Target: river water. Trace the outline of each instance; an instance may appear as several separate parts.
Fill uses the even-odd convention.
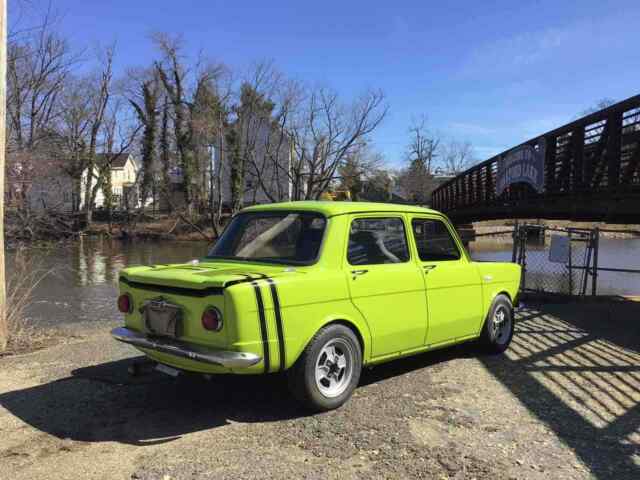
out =
[[[201,257],[208,251],[206,242],[150,241],[121,242],[116,240],[84,238],[76,242],[44,248],[30,247],[22,253],[31,271],[47,272],[34,291],[27,313],[31,320],[42,325],[109,320],[118,320],[120,316],[115,305],[117,294],[116,284],[119,270],[129,265],[182,262]],[[599,266],[640,269],[640,239],[601,239]],[[598,292],[604,294],[640,295],[640,274],[601,273],[598,285]],[[485,239],[470,243],[469,249],[473,259],[510,261],[512,246],[510,239]],[[14,267],[16,252],[9,251],[7,255],[7,276],[9,280],[23,274]]]

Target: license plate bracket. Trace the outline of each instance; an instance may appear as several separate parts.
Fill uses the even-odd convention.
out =
[[[146,333],[150,335],[163,337],[176,338],[179,336],[182,316],[182,308],[176,305],[170,303],[161,298],[146,301],[141,310]]]

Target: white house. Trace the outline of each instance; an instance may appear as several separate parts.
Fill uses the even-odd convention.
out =
[[[76,201],[74,197],[73,180],[68,174],[58,168],[52,168],[32,180],[27,193],[27,198],[31,209],[36,211],[51,210],[66,212],[71,212]],[[104,153],[96,155],[96,166],[94,167],[92,185],[96,182],[99,175],[99,166],[110,161],[111,182],[115,208],[123,208],[126,201],[131,206],[137,205],[138,200],[137,191],[137,178],[139,169],[133,156],[127,152],[118,154]],[[87,170],[82,174],[82,186],[79,204],[81,209],[84,208],[85,201]],[[95,200],[95,208],[104,206],[105,198],[103,190],[98,188]]]
[[[105,153],[96,155],[96,165],[94,168],[94,179],[97,179],[99,175],[99,168],[110,162],[111,183],[113,198],[113,204],[114,208],[124,208],[128,201],[129,206],[136,206],[138,202],[137,185],[137,177],[139,168],[133,156],[127,152],[117,154]],[[95,203],[96,208],[104,206],[105,198],[103,190],[100,188],[96,194]],[[84,188],[81,197],[81,205],[85,205]],[[86,185],[86,171],[83,175],[83,185]]]

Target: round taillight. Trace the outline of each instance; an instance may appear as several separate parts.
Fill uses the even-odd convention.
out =
[[[214,331],[220,331],[223,325],[222,316],[221,312],[215,307],[210,307],[203,312],[201,320],[203,328],[207,330]]]
[[[133,303],[130,296],[127,294],[123,294],[118,297],[117,303],[118,305],[118,310],[123,313],[131,313],[132,311]]]

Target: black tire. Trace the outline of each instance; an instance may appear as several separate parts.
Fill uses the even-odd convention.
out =
[[[503,294],[499,294],[494,300],[486,318],[484,324],[479,341],[480,346],[488,353],[495,354],[499,354],[504,352],[508,348],[513,336],[514,330],[514,313],[513,306],[509,298]]]
[[[331,410],[339,407],[349,399],[359,382],[362,366],[362,352],[360,344],[354,332],[349,328],[340,324],[334,324],[321,329],[309,343],[300,357],[294,365],[288,372],[289,387],[294,397],[310,410],[318,412]],[[316,367],[321,371],[327,371],[327,377],[316,381]],[[332,357],[338,361],[333,362],[327,357],[332,348],[336,356]],[[333,391],[331,387],[334,377],[337,388]],[[340,368],[343,357],[347,366]],[[335,365],[335,371],[331,372],[331,367],[326,364]]]

